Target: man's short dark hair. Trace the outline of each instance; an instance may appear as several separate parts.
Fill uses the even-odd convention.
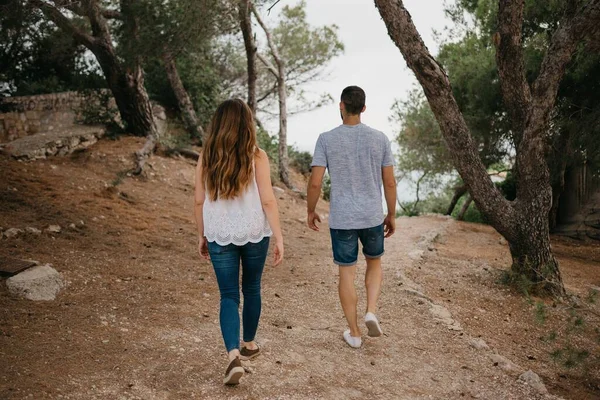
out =
[[[341,101],[344,103],[346,112],[352,115],[357,115],[361,113],[365,105],[366,95],[363,89],[357,86],[347,86],[342,92],[341,97]]]

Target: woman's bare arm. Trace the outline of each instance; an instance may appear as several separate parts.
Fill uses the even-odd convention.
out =
[[[276,242],[275,255],[275,265],[279,264],[283,257],[283,238],[281,229],[277,202],[273,190],[270,175],[270,166],[267,154],[263,150],[259,150],[258,154],[255,158],[255,168],[256,180],[263,209],[272,231]]]

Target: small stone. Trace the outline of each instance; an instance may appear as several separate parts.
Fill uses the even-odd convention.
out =
[[[36,228],[32,227],[27,227],[26,230],[27,233],[35,235],[39,235],[43,232],[42,231]]]
[[[371,361],[370,364],[373,366],[375,366],[375,361]]]
[[[479,338],[471,338],[469,341],[469,345],[474,348],[478,350],[489,350],[489,346],[487,344],[483,339]]]
[[[506,245],[507,243],[506,239],[504,237],[500,237],[499,242],[500,245]]]
[[[540,377],[530,369],[519,376],[519,381],[523,382],[531,387],[541,394],[547,394],[548,392]]]
[[[77,222],[77,226],[81,227],[85,225],[85,222],[82,220],[81,220]]]
[[[210,314],[206,313],[201,314],[203,315],[203,317],[207,318],[210,316],[208,315]]]
[[[70,223],[68,227],[73,230],[76,229],[76,225],[74,223]]]
[[[22,229],[14,228],[10,228],[5,231],[4,230],[3,236],[7,238],[12,238],[16,237],[22,233],[23,233],[23,230]]]
[[[282,194],[286,191],[284,189],[280,188],[275,186],[274,188],[273,186],[273,191],[278,194]]]
[[[494,366],[498,366],[499,367],[504,371],[508,373],[514,373],[516,372],[521,368],[508,359],[498,354],[494,354],[490,356]]]
[[[60,233],[61,231],[61,227],[58,225],[49,225],[45,230],[46,232],[51,233]]]

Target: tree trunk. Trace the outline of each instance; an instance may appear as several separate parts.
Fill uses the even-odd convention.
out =
[[[194,140],[195,138],[201,146],[204,132],[199,122],[192,102],[181,80],[173,57],[168,50],[163,53],[163,61],[165,69],[170,85],[177,100],[179,109],[186,129]]]
[[[526,285],[529,292],[537,294],[549,294],[559,297],[565,293],[558,262],[553,255],[551,249],[548,222],[546,215],[533,207],[528,206],[529,214],[536,217],[530,218],[527,213],[523,213],[524,217],[519,218],[517,225],[517,237],[508,242],[512,258],[512,272]]]
[[[451,215],[456,205],[460,199],[467,191],[466,185],[462,185],[455,188],[454,194],[449,205],[445,215]]]
[[[239,0],[239,14],[240,26],[244,42],[247,60],[247,69],[248,81],[247,85],[248,89],[248,94],[247,103],[255,117],[256,115],[257,104],[256,89],[257,74],[256,67],[256,60],[257,46],[255,42],[252,30],[251,15],[252,4],[251,0]]]
[[[278,145],[279,167],[279,173],[281,181],[290,189],[294,189],[289,176],[289,162],[287,140],[287,96],[285,83],[283,78],[284,74],[283,67],[279,69],[278,89],[279,103],[279,141]]]
[[[272,39],[271,33],[262,20],[253,4],[252,10],[259,24],[264,30],[271,53],[277,65],[277,69],[266,59],[259,54],[261,60],[269,69],[275,77],[277,81],[277,85],[279,104],[279,133],[278,137],[279,141],[278,149],[279,163],[279,175],[282,182],[290,189],[295,189],[289,177],[289,162],[287,142],[287,96],[285,80],[285,63],[279,54],[277,48]]]
[[[473,198],[469,195],[463,204],[461,209],[458,215],[457,216],[457,220],[463,221],[464,219],[464,217],[472,202]]]
[[[550,114],[554,107],[560,81],[578,43],[587,35],[594,31],[600,16],[600,0],[584,2],[576,13],[567,13],[552,37],[538,75],[529,93],[522,75],[522,50],[519,35],[521,31],[524,1],[499,0],[499,41],[513,40],[513,43],[499,43],[499,63],[501,79],[513,80],[507,84],[502,82],[504,100],[512,118],[527,120],[512,121],[514,126],[522,126],[524,131],[519,133],[516,161],[516,173],[518,178],[517,197],[514,202],[507,201],[491,181],[474,145],[469,130],[454,98],[449,80],[444,70],[431,55],[422,40],[401,0],[374,0],[385,23],[391,38],[400,50],[422,87],[439,125],[456,167],[478,208],[486,218],[509,242],[514,249],[513,254],[513,269],[536,282],[552,282],[547,285],[542,285],[546,292],[555,295],[564,292],[556,260],[551,256],[549,243],[548,214],[551,204],[551,193],[547,161],[545,155]],[[512,63],[502,58],[517,54]],[[534,238],[525,236],[532,233],[542,236]],[[525,108],[524,113],[518,110],[519,105]],[[544,225],[538,225],[541,219]]]
[[[571,143],[572,131],[564,129],[559,132],[559,133],[548,160],[549,170],[550,170],[552,193],[552,205],[550,209],[548,218],[549,228],[551,232],[556,229],[560,197],[564,189],[565,181],[565,171],[567,166],[567,162],[571,154]]]

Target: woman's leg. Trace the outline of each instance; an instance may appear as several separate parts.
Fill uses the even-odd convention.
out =
[[[222,334],[230,360],[239,355],[240,331],[239,306],[240,301],[239,286],[240,247],[233,245],[221,246],[213,242],[209,242],[208,247],[212,264],[215,272],[220,292],[220,325]]]
[[[249,349],[255,349],[256,345],[254,341],[261,312],[261,278],[269,246],[269,237],[265,237],[260,243],[249,243],[241,248],[242,276],[242,290],[244,297],[242,317],[243,315],[243,340]]]

